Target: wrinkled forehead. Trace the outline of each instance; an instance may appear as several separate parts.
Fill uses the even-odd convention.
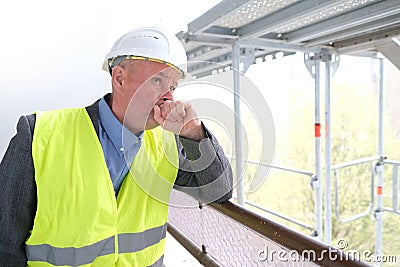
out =
[[[110,68],[111,68],[117,65],[125,65],[125,64],[138,66],[140,68],[144,70],[147,74],[152,75],[159,72],[168,73],[167,76],[179,79],[183,79],[185,76],[181,69],[178,68],[178,67],[164,61],[159,60],[155,59],[142,57],[132,56],[118,56],[120,57],[113,58],[110,62]]]
[[[157,76],[168,79],[172,81],[177,82],[181,79],[183,78],[181,72],[174,67],[162,63],[150,61],[134,61],[133,64],[136,73],[140,73],[148,77],[149,78],[155,76]]]

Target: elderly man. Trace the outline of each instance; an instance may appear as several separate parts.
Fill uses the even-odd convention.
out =
[[[21,117],[18,123],[16,136],[12,139],[0,166],[0,206],[0,252],[1,266],[161,266],[164,252],[169,194],[174,187],[204,201],[227,201],[232,195],[232,173],[228,161],[215,138],[200,121],[191,105],[174,99],[173,91],[186,72],[186,53],[178,39],[158,28],[139,28],[128,33],[118,39],[106,57],[103,68],[111,73],[112,92],[86,108],[69,109],[41,112]]]

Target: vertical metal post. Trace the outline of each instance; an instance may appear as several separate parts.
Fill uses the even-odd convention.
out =
[[[315,158],[316,178],[314,186],[315,194],[315,215],[317,235],[319,240],[322,240],[322,227],[323,223],[322,216],[322,175],[321,152],[321,118],[320,114],[321,109],[320,104],[320,77],[321,79],[320,70],[320,61],[315,59],[315,122]]]
[[[240,45],[237,41],[233,46],[232,55],[233,74],[234,94],[234,102],[235,122],[234,120],[235,128],[235,148],[236,166],[237,188],[237,200],[239,205],[244,205],[244,192],[243,157],[242,152],[243,150],[241,124],[241,119],[240,96],[240,73],[239,69],[240,59]]]
[[[331,78],[331,63],[329,58],[325,63],[325,215],[324,240],[327,244],[331,244],[332,234],[332,204],[331,175],[331,112],[330,86]]]
[[[384,122],[383,114],[384,106],[384,77],[383,79],[384,72],[384,63],[383,58],[379,58],[379,94],[378,113],[379,111],[378,120],[378,152],[380,159],[376,166],[376,171],[378,175],[377,188],[377,206],[375,211],[376,227],[376,231],[375,254],[378,256],[382,255],[382,230],[383,224],[382,220],[383,204],[383,185],[384,175],[383,170],[384,162],[384,126],[383,128]]]
[[[321,55],[317,54],[318,55],[304,54],[304,62],[309,72],[314,79],[315,83],[315,106],[314,108],[315,114],[315,174],[311,180],[311,185],[314,192],[315,204],[314,208],[315,216],[315,221],[316,237],[320,240],[322,240],[323,217],[322,202],[322,170],[321,143],[321,108],[320,99],[321,71],[320,69]]]

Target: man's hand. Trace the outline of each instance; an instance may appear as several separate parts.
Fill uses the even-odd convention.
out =
[[[200,141],[206,137],[201,121],[197,118],[197,114],[191,105],[187,102],[166,100],[164,103],[159,106],[154,106],[154,118],[160,125],[163,128],[185,138],[196,141]]]

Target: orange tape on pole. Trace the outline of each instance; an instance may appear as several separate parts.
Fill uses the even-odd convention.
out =
[[[315,123],[315,137],[321,137],[321,127],[320,123]]]
[[[383,190],[383,186],[378,186],[377,189],[377,193],[378,195],[382,195]]]

